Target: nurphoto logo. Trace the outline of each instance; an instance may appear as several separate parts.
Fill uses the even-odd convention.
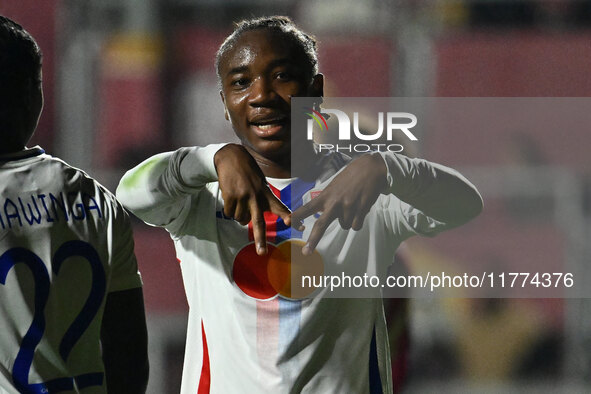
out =
[[[362,153],[373,151],[379,151],[402,152],[403,146],[399,143],[365,143],[371,141],[383,140],[384,133],[387,142],[399,141],[402,136],[413,142],[419,139],[409,130],[417,125],[417,118],[414,114],[406,112],[377,112],[377,130],[373,131],[360,128],[359,113],[353,111],[353,128],[348,114],[341,110],[322,108],[321,113],[311,108],[306,108],[309,119],[307,119],[307,140],[314,140],[314,122],[318,125],[321,131],[328,131],[328,126],[326,120],[327,116],[322,114],[335,115],[338,125],[338,143],[319,143],[319,152],[332,150]],[[365,141],[362,143],[354,143],[357,141]]]

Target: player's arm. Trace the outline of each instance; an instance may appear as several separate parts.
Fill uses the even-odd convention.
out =
[[[101,341],[107,388],[110,394],[124,393],[128,394],[145,393],[148,379],[148,358],[146,321],[142,289],[142,283],[134,250],[134,240],[129,216],[117,200],[112,196],[113,211],[111,231],[110,235],[112,244],[110,269],[110,277],[101,328]]]
[[[207,183],[217,181],[217,175],[213,161],[213,157],[223,144],[201,147],[181,148],[176,151],[158,154],[146,160],[130,170],[124,175],[120,182],[116,192],[117,197],[124,205],[128,209],[141,219],[148,223],[159,226],[167,225],[177,218],[185,206],[184,202],[192,194],[197,193],[204,188]]]
[[[393,153],[364,155],[354,160],[333,179],[320,195],[294,212],[292,216],[293,223],[298,223],[305,218],[318,212],[323,212],[311,230],[304,253],[308,253],[315,248],[330,223],[338,218],[342,228],[358,230],[362,227],[365,217],[380,194],[393,194],[428,217],[438,222],[440,230],[454,227],[467,222],[479,214],[483,207],[482,199],[475,187],[464,177],[453,169],[421,159],[411,159],[405,156]]]
[[[266,254],[267,250],[266,241],[266,232],[264,216],[265,211],[273,212],[283,219],[286,225],[291,225],[291,212],[273,193],[267,183],[263,173],[254,159],[242,145],[228,144],[219,150],[214,157],[214,162],[224,203],[224,213],[227,217],[231,217],[243,225],[247,224],[252,221],[254,239],[256,246],[256,250],[259,255]]]
[[[483,208],[483,200],[475,186],[467,179],[457,171],[449,167],[422,159],[408,157],[394,153],[381,153],[387,168],[387,184],[386,193],[391,193],[429,217],[444,224],[446,230],[466,223],[479,215]]]
[[[174,152],[160,154],[152,157],[126,173],[117,188],[117,198],[132,212],[147,223],[163,226],[167,225],[177,218],[185,206],[184,201],[191,194],[199,192],[207,183],[218,181],[224,202],[224,214],[246,226],[252,219],[254,236],[258,254],[266,254],[266,244],[264,212],[270,211],[283,218],[288,226],[290,222],[290,211],[271,191],[262,172],[256,162],[243,146],[235,144],[218,144],[205,147],[182,148]]]
[[[142,394],[146,392],[149,370],[147,347],[147,333],[142,288],[136,288],[108,293],[101,330],[101,338],[103,359],[105,367],[107,390],[108,394]]]

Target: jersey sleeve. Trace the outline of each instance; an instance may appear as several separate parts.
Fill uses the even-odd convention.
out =
[[[405,238],[415,235],[433,236],[442,231],[464,224],[479,214],[482,209],[482,199],[475,186],[457,171],[448,167],[422,159],[410,158],[399,154],[388,152],[381,153],[387,168],[387,180],[388,188],[386,193],[392,195],[385,198],[383,206],[393,231]]]
[[[129,217],[121,205],[117,203],[112,223],[112,227],[109,232],[109,236],[112,237],[112,249],[111,272],[110,282],[108,291],[112,292],[141,287],[142,283],[134,250],[134,243],[131,224]]]
[[[208,183],[217,181],[217,174],[213,160],[216,152],[226,144],[215,144],[204,147],[197,147],[181,148],[173,152],[169,152],[156,155],[148,159],[126,173],[120,182],[116,193],[118,198],[124,206],[145,222],[152,225],[165,227],[172,232],[181,227],[190,209],[191,196],[200,192]]]

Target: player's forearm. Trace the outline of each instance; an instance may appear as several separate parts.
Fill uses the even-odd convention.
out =
[[[106,376],[107,390],[109,394],[142,394],[146,393],[149,373],[149,365],[147,360],[135,360],[131,358],[125,362],[120,363],[112,362],[106,369]]]
[[[105,371],[108,394],[142,394],[146,392],[149,373],[148,350],[148,342],[142,288],[136,288],[109,293],[107,297],[101,329],[101,336],[102,354]]]
[[[168,167],[173,151],[156,155],[146,160],[130,170],[122,177],[116,191],[116,195],[118,199],[123,205],[137,216],[144,220],[149,221],[145,215],[149,213],[151,209],[157,208],[174,203],[174,198],[162,190],[157,187],[158,181],[162,176]]]
[[[475,217],[481,212],[483,205],[482,199],[475,186],[457,171],[445,166],[420,159],[412,159],[405,156],[391,153],[382,154],[388,170],[388,191],[409,204],[436,220],[444,223],[449,226],[457,226],[467,222]]]
[[[157,225],[165,225],[174,219],[183,206],[182,202],[191,194],[199,192],[206,184],[217,180],[217,176],[213,162],[213,158],[218,149],[224,145],[210,145],[205,147],[182,148],[176,151],[164,153],[151,157],[126,173],[121,180],[116,193],[119,200],[138,217],[149,223]]]

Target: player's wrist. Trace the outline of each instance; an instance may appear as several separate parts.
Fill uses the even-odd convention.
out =
[[[242,145],[230,143],[225,145],[218,150],[215,154],[213,158],[214,166],[217,174],[219,175],[220,171],[220,168],[224,169],[224,165],[230,163],[237,155],[247,153],[245,149]]]
[[[389,173],[387,164],[384,158],[378,151],[369,155],[372,160],[373,165],[372,170],[379,182],[382,182],[379,186],[379,190],[381,194],[390,194],[390,186],[388,177]]]

